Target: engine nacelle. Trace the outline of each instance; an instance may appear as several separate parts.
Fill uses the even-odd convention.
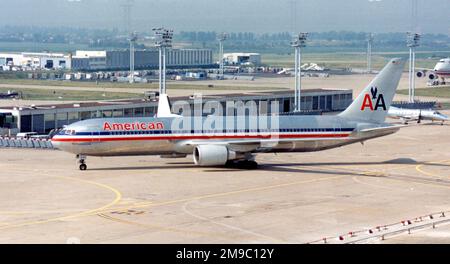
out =
[[[430,73],[428,76],[428,77],[430,80],[434,80],[437,79],[437,75],[434,73]]]
[[[426,72],[424,71],[420,71],[416,72],[416,77],[421,78],[425,76],[426,74]]]
[[[201,166],[216,166],[225,165],[228,160],[236,159],[236,153],[233,151],[229,151],[227,147],[222,145],[199,145],[194,148],[193,155],[194,161],[196,165]]]

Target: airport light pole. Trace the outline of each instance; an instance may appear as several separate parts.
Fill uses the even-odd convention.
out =
[[[152,30],[155,32],[155,46],[158,47],[159,51],[159,93],[162,94],[166,94],[166,49],[172,47],[173,31],[168,29],[160,28],[156,28]]]
[[[407,45],[409,48],[409,98],[409,102],[414,102],[415,94],[415,48],[419,46],[420,34],[417,33],[407,32]]]
[[[306,41],[308,34],[309,33],[300,33],[294,37],[292,43],[291,41],[291,46],[294,47],[295,51],[295,67],[294,71],[295,77],[295,93],[294,112],[300,112],[301,110],[301,48],[305,47],[306,45]]]
[[[219,78],[222,79],[224,78],[224,57],[223,59],[224,53],[224,49],[223,44],[226,39],[227,39],[228,35],[225,33],[220,33],[217,38],[218,38],[219,44],[219,61],[220,65],[219,74]]]
[[[374,38],[374,34],[370,33],[367,36],[366,41],[367,39],[367,73],[371,73],[372,71],[372,47]]]
[[[137,35],[135,32],[130,35],[130,68],[129,79],[129,83],[134,83],[135,62],[135,44],[137,40]]]

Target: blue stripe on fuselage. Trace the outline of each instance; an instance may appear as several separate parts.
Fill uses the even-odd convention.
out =
[[[353,132],[354,128],[300,128],[298,129],[286,129],[272,130],[268,129],[248,130],[250,129],[241,130],[237,129],[233,130],[174,130],[176,131],[168,130],[146,130],[148,131],[140,130],[121,131],[81,132],[77,132],[73,134],[70,134],[70,136],[91,136],[93,135],[98,136],[121,135],[147,135],[176,134],[197,134],[220,133],[277,133],[306,132],[304,133],[313,132]],[[62,132],[57,135],[69,135]]]

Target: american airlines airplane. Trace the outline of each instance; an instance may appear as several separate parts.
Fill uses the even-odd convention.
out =
[[[86,156],[160,155],[167,157],[177,157],[192,154],[194,163],[199,166],[219,166],[237,164],[245,168],[256,168],[255,154],[260,153],[293,152],[305,152],[325,150],[384,136],[397,132],[401,126],[385,123],[385,119],[394,96],[404,67],[404,60],[396,58],[392,59],[346,110],[335,116],[309,116],[305,115],[291,116],[270,115],[266,116],[228,117],[211,116],[203,117],[184,117],[170,114],[166,117],[107,118],[84,120],[68,126],[52,138],[53,145],[59,149],[75,154],[79,162],[79,170],[87,170]],[[257,127],[250,124],[257,122]]]
[[[439,76],[442,80],[441,84],[445,84],[445,78],[449,78],[450,76],[450,58],[446,58],[439,60],[439,62],[435,65],[434,69],[424,69],[422,70],[417,72],[416,75],[419,79],[420,78],[427,76],[430,80],[434,80],[439,78]]]

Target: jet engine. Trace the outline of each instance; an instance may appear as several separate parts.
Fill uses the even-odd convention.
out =
[[[429,73],[428,78],[431,80],[437,79],[437,75],[434,73]]]
[[[193,155],[194,161],[196,165],[201,166],[216,166],[225,165],[228,160],[233,160],[237,158],[235,152],[228,150],[227,146],[219,145],[199,145],[194,148]]]
[[[437,79],[437,75],[436,74],[432,72],[423,71],[419,71],[417,72],[416,73],[416,77],[420,78],[427,77],[428,77],[429,80],[432,80]]]
[[[425,76],[426,74],[426,72],[424,71],[420,71],[416,72],[416,77],[421,78]]]

